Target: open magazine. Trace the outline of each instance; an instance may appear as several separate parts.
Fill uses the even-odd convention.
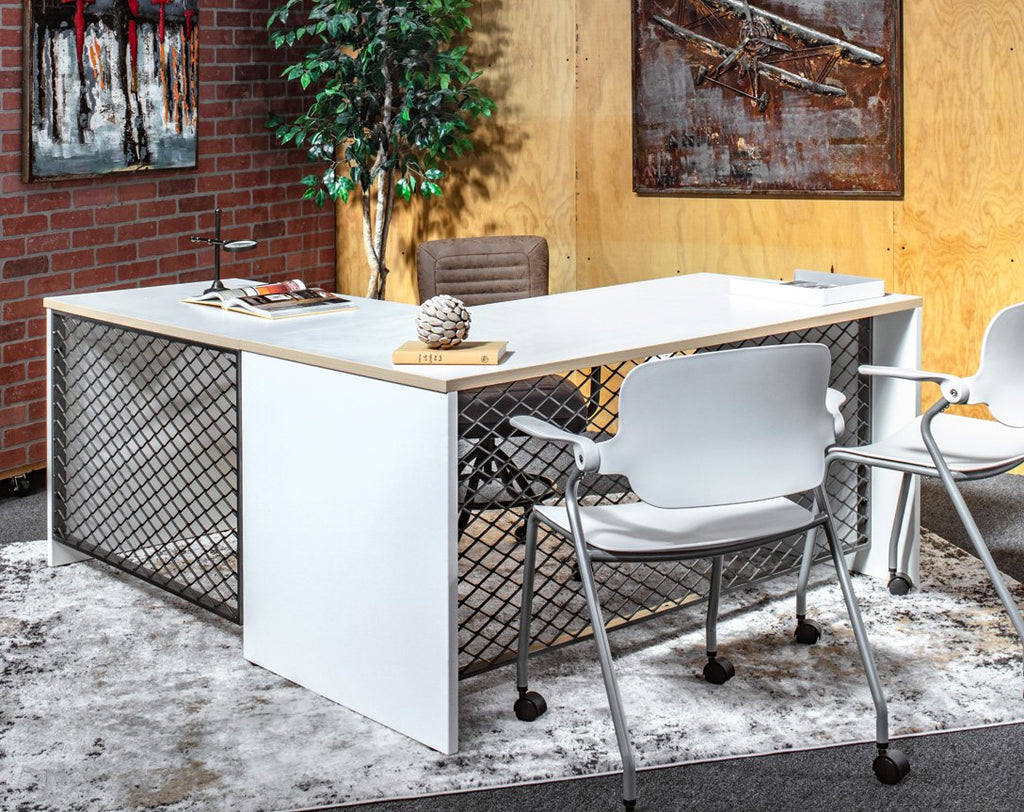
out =
[[[317,287],[307,288],[301,280],[295,279],[286,281],[210,292],[184,299],[188,303],[216,306],[229,311],[244,313],[270,319],[279,319],[323,313],[357,309],[357,305],[342,296]]]

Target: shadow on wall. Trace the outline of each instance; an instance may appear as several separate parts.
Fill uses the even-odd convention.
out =
[[[494,189],[503,187],[511,176],[515,157],[522,149],[527,137],[514,123],[520,120],[524,111],[509,101],[509,89],[513,78],[508,71],[506,55],[511,39],[509,28],[502,21],[504,15],[494,13],[484,14],[478,5],[469,41],[470,65],[483,72],[479,82],[482,89],[495,103],[496,108],[491,118],[479,120],[472,136],[473,150],[450,163],[446,171],[448,181],[441,197],[418,201],[413,214],[410,232],[403,235],[395,247],[400,254],[413,258],[419,242],[429,239],[448,236],[474,236],[503,228],[502,223],[495,221],[476,227],[473,235],[459,234],[459,224],[465,212],[471,210],[476,203],[488,203],[494,198]]]

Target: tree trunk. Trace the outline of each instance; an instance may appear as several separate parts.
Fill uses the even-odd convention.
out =
[[[381,115],[385,131],[374,165],[370,172],[371,184],[363,193],[364,242],[370,267],[370,277],[367,290],[367,298],[385,299],[387,277],[386,252],[394,195],[394,169],[384,169],[388,160],[387,145],[391,138],[391,122],[394,85],[391,79],[391,66],[388,60],[382,70],[386,83]],[[371,193],[376,182],[376,218],[372,217]],[[383,20],[387,20],[389,12],[385,10]]]
[[[369,193],[363,192],[361,197],[363,217],[363,234],[364,248],[367,258],[370,271],[366,294],[366,298],[377,299],[383,299],[386,291],[386,269],[382,260],[381,253],[376,244],[375,245],[371,202]]]
[[[363,214],[363,236],[370,272],[366,298],[385,299],[388,270],[386,263],[386,252],[394,199],[394,171],[388,171],[377,177],[376,206],[372,203],[370,194],[366,193],[362,194]]]

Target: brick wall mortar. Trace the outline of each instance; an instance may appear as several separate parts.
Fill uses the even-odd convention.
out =
[[[24,183],[20,172],[22,85],[21,21],[23,0],[0,0],[0,41],[5,55],[0,65],[0,313],[0,478],[45,465],[45,322],[42,297],[101,290],[207,280],[212,272],[212,250],[189,242],[191,234],[212,234],[215,208],[221,207],[225,238],[253,237],[261,242],[255,251],[224,257],[222,270],[226,276],[271,279],[301,277],[306,283],[334,287],[334,212],[302,201],[301,178],[310,170],[301,151],[278,148],[264,124],[270,111],[288,115],[296,110],[295,92],[279,78],[286,58],[269,45],[265,28],[270,6],[255,9],[249,0],[202,0],[200,7],[198,168]]]

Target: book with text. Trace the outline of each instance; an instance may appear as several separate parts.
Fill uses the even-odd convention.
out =
[[[465,364],[488,365],[499,363],[506,352],[508,341],[465,341],[453,349],[431,349],[423,342],[416,340],[410,340],[394,350],[392,360],[393,364],[418,364],[422,365],[441,364]]]
[[[229,311],[243,313],[269,319],[279,319],[323,313],[353,310],[358,307],[348,299],[317,287],[307,288],[301,280],[294,279],[283,282],[264,284],[210,292],[184,299],[188,303],[215,306]]]

